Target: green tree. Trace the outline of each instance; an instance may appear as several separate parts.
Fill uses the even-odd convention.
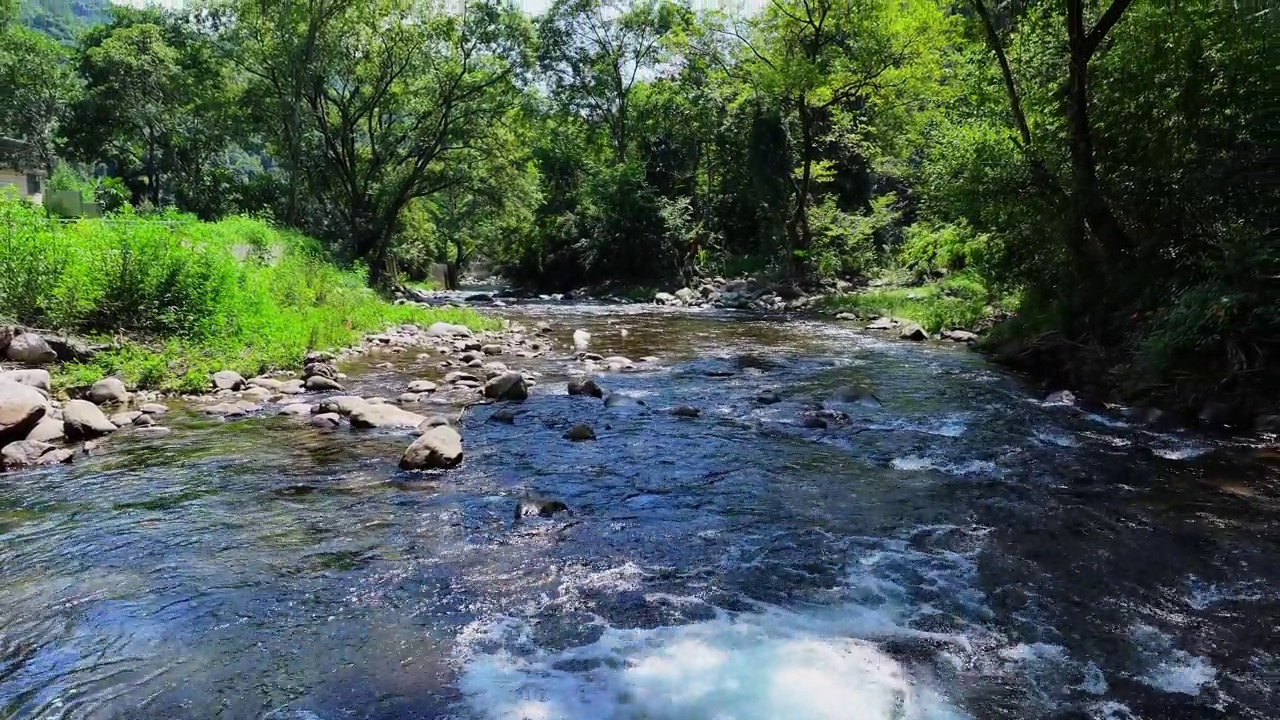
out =
[[[6,89],[0,95],[0,134],[19,138],[31,144],[39,161],[48,172],[53,171],[58,131],[79,91],[79,83],[62,48],[50,39],[32,31],[12,25],[0,31],[0,85]]]
[[[529,38],[527,22],[516,10],[494,4],[470,5],[461,16],[441,14],[428,5],[404,0],[353,2],[346,0],[314,0],[304,5],[272,0],[254,0],[237,5],[235,30],[244,68],[256,79],[263,95],[298,111],[283,114],[275,134],[283,148],[295,155],[296,171],[307,175],[308,187],[332,207],[331,234],[341,234],[351,254],[369,261],[371,283],[382,285],[391,280],[392,241],[400,227],[401,215],[412,200],[429,197],[455,183],[443,169],[450,158],[473,149],[480,130],[499,120],[511,108],[516,95],[515,82],[526,61]]]

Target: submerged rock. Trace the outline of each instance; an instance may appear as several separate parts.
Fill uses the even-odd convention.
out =
[[[687,405],[679,405],[672,410],[672,414],[678,417],[693,418],[700,417],[702,411],[695,407]]]
[[[779,403],[782,399],[774,390],[765,390],[758,394],[756,401],[761,404],[768,405]]]
[[[149,438],[157,438],[166,436],[171,433],[171,429],[163,426],[151,426],[147,427],[139,427],[134,432],[137,436]]]
[[[588,425],[584,423],[578,423],[569,428],[563,435],[564,438],[573,441],[595,440],[596,436],[593,429]]]
[[[562,501],[531,494],[522,494],[517,500],[514,511],[514,521],[519,522],[522,518],[535,517],[551,517],[560,512],[568,511],[568,506]]]
[[[878,409],[882,404],[881,400],[873,393],[871,389],[863,385],[851,385],[838,388],[831,397],[832,402],[856,404]]]
[[[404,470],[445,469],[454,467],[461,463],[463,456],[461,437],[457,431],[448,425],[437,425],[426,430],[403,453],[398,466]]]
[[[117,430],[117,426],[110,422],[98,407],[89,401],[81,400],[69,400],[63,409],[63,417],[64,427],[67,437],[73,440],[90,439],[111,433]]]
[[[647,405],[644,400],[634,398],[630,396],[614,392],[607,395],[604,399],[604,406],[607,408],[630,407],[638,407]]]
[[[514,424],[517,413],[515,409],[511,407],[504,407],[498,409],[489,416],[488,421],[506,424]]]
[[[976,341],[979,337],[977,334],[963,330],[951,330],[943,333],[943,337],[954,342],[965,343],[971,343]]]
[[[828,423],[826,419],[816,416],[805,416],[802,421],[802,427],[813,429],[824,429],[828,427]]]

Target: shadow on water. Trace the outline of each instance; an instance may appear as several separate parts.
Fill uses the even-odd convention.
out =
[[[541,374],[513,424],[486,422],[493,406],[475,406],[462,417],[467,462],[451,472],[422,476],[395,469],[407,435],[321,430],[278,416],[219,422],[176,413],[165,439],[115,438],[71,466],[3,477],[0,487],[0,718],[549,718],[596,719],[1270,718],[1280,703],[1280,664],[1277,458],[1245,445],[1225,446],[1197,436],[1155,432],[1073,408],[1043,407],[1017,381],[958,348],[886,342],[845,325],[648,307],[534,304],[511,309],[525,323],[552,322],[550,357],[502,360]],[[636,372],[604,374],[600,383],[646,404],[615,408],[565,393],[565,382],[582,367],[567,355],[575,327],[591,331],[593,351],[639,359]],[[439,358],[406,353],[350,367],[356,393],[396,396],[412,378],[440,378]],[[515,522],[513,501],[526,490],[565,500],[570,512]],[[874,388],[880,407],[831,399],[849,384]],[[568,443],[561,434],[578,421],[595,427],[595,442]],[[681,403],[702,409],[697,419],[670,414]],[[761,390],[777,392],[779,403],[758,403]]]

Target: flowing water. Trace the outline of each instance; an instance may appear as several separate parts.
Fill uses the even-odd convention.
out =
[[[648,307],[532,304],[507,313],[527,323],[550,320],[561,354],[574,328],[588,328],[600,353],[661,358],[601,381],[647,404],[606,409],[599,400],[565,395],[565,381],[581,366],[562,355],[522,362],[542,377],[513,425],[485,422],[492,407],[471,408],[461,422],[467,457],[461,468],[427,476],[396,470],[404,434],[319,430],[279,416],[217,422],[177,411],[165,420],[176,432],[163,439],[114,438],[73,466],[0,477],[0,718],[542,719],[547,720],[936,720],[958,718],[1280,718],[1280,489],[1274,457],[1257,448],[1131,426],[1114,416],[1040,404],[1038,392],[960,347],[898,343],[833,323]],[[414,377],[436,378],[443,370],[402,357],[397,369],[350,368],[356,392],[395,396]],[[514,499],[524,490],[560,498],[571,508],[553,518],[513,520]],[[874,387],[881,407],[830,402],[833,389],[854,383]],[[594,425],[598,440],[571,444],[560,435],[576,421]],[[677,403],[702,408],[700,419],[673,417]],[[829,411],[827,429],[805,426],[821,407]],[[779,404],[756,403],[762,388],[780,391]]]

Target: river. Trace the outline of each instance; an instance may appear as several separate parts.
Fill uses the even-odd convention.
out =
[[[558,353],[512,364],[542,373],[513,425],[485,421],[492,407],[472,407],[461,422],[467,460],[457,469],[429,476],[396,470],[405,434],[320,430],[281,416],[225,422],[174,411],[164,439],[117,438],[70,466],[0,477],[0,717],[541,720],[842,720],[1277,718],[1280,714],[1280,467],[1266,450],[1182,432],[1154,432],[1107,413],[1041,404],[1042,393],[959,346],[901,343],[840,323],[661,308],[532,302],[503,311],[515,320],[552,322]],[[566,356],[576,327],[591,331],[593,351],[659,359],[600,381],[646,405],[605,409],[598,399],[567,396],[564,384],[581,366]],[[376,369],[374,359],[349,369],[357,394],[397,395],[411,379],[444,374],[403,359],[392,369]],[[562,499],[570,512],[514,521],[513,504],[523,490]],[[833,390],[853,383],[873,387],[881,407],[830,401]],[[593,425],[597,441],[572,443],[560,437],[576,421]],[[672,416],[678,403],[699,407],[699,419]],[[756,402],[763,389],[779,391],[779,404]],[[806,426],[824,408],[828,428]]]

